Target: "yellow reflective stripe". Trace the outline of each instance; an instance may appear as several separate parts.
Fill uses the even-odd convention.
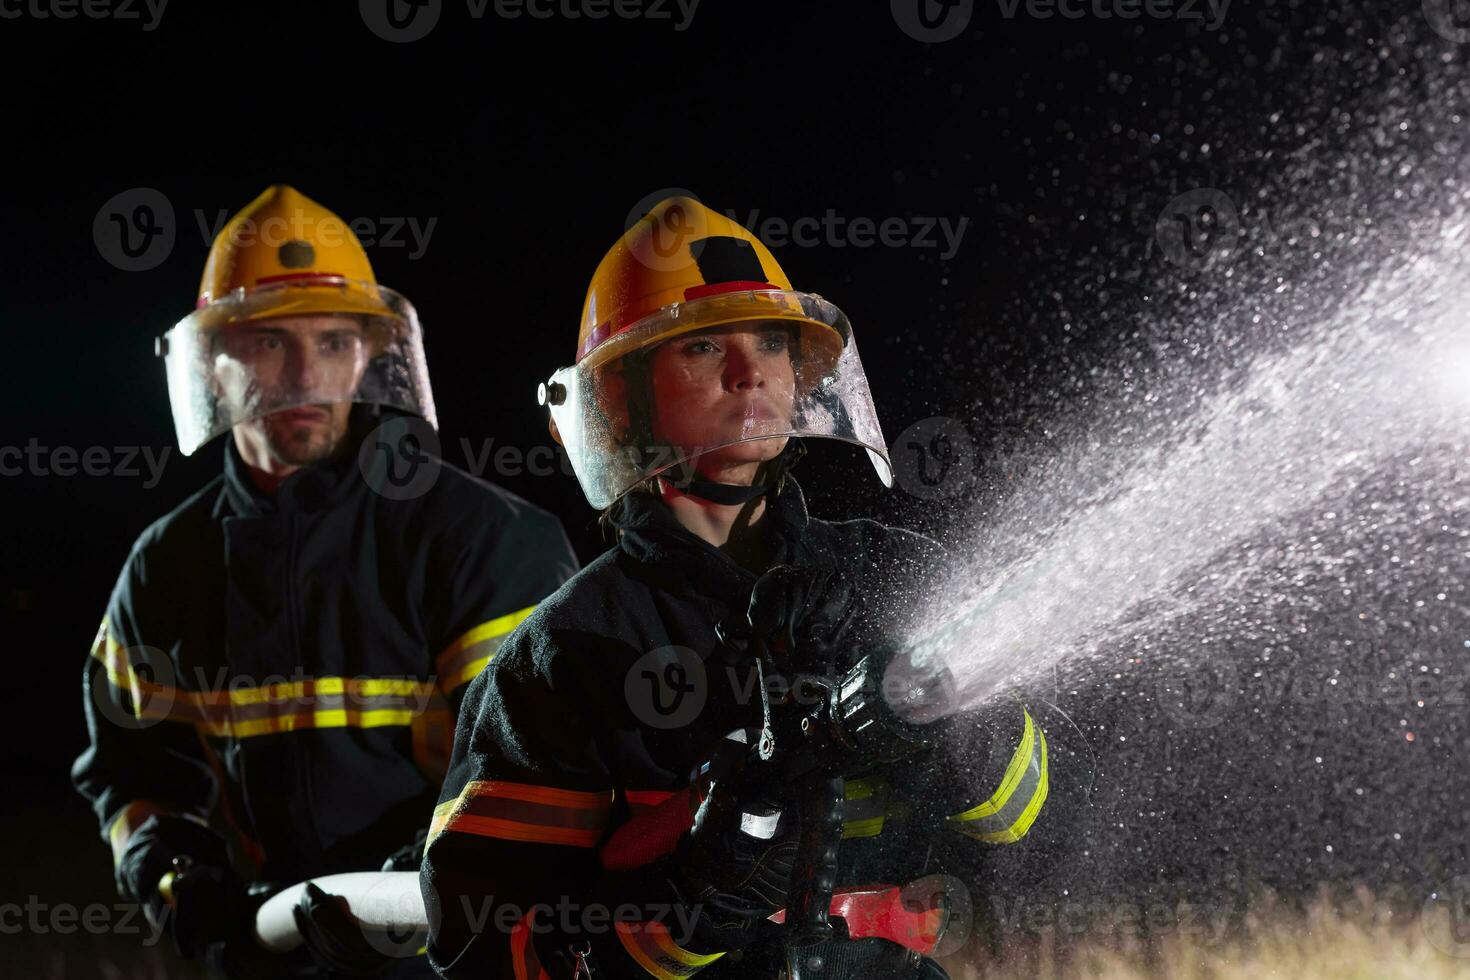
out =
[[[660,980],[684,980],[720,958],[724,953],[698,954],[683,949],[673,942],[666,927],[658,922],[630,923],[619,921],[615,925],[619,940],[631,958],[650,975]]]
[[[1049,792],[1049,770],[1045,734],[1023,708],[1025,727],[1021,741],[1009,763],[1000,788],[986,802],[947,819],[961,832],[976,839],[991,843],[1013,843],[1023,838],[1033,824]],[[1019,810],[1012,803],[1013,798],[1024,803]]]
[[[455,799],[439,804],[434,810],[429,839],[450,831],[507,840],[589,848],[595,847],[605,832],[615,791],[582,791],[495,780],[477,780],[469,782]]]
[[[420,769],[434,785],[442,785],[447,774],[452,751],[455,718],[444,697],[436,688],[426,709],[412,721],[410,728],[414,760]]]
[[[229,688],[218,691],[190,691],[149,681],[140,676],[104,620],[91,654],[104,665],[110,684],[132,696],[136,717],[145,720],[167,720],[194,724],[200,731],[211,736],[242,738],[312,728],[408,726],[434,704],[439,692],[432,681],[400,677],[316,677],[252,687]]]
[[[1020,744],[1011,757],[1000,787],[988,800],[951,818],[962,821],[974,820],[995,814],[1009,801],[1031,762],[1035,739],[1035,726],[1029,712],[1024,712],[1024,731]]]
[[[881,834],[886,818],[886,800],[888,793],[888,783],[880,777],[846,780],[844,786],[845,813],[864,814],[844,821],[842,837],[846,839],[867,838]],[[862,801],[868,801],[866,806],[852,806]]]
[[[471,629],[456,640],[436,658],[435,667],[441,686],[447,693],[477,676],[494,656],[504,638],[535,610],[535,604],[520,610],[494,618]]]
[[[1049,775],[1047,765],[1047,750],[1044,732],[1040,735],[1041,751],[1041,774],[1037,788],[1022,814],[1010,827],[997,832],[980,834],[977,839],[991,843],[1011,843],[1021,840],[1030,829],[1047,797],[1049,790]]]
[[[271,718],[240,722],[226,720],[201,722],[210,735],[242,738],[312,728],[338,728],[342,727],[365,728],[410,725],[417,712],[410,709],[351,710],[347,709],[327,709],[283,715]]]
[[[119,861],[133,833],[149,817],[155,814],[167,814],[171,811],[148,800],[137,800],[126,804],[113,819],[108,828],[108,837],[115,864]]]

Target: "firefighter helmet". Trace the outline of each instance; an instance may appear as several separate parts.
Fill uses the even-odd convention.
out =
[[[539,399],[550,408],[552,433],[564,445],[584,493],[593,507],[605,507],[639,482],[710,451],[740,442],[807,436],[838,439],[865,447],[884,485],[892,485],[891,465],[848,320],[836,307],[818,295],[796,291],[764,243],[743,226],[688,197],[672,197],[657,204],[619,239],[596,269],[584,303],[574,365],[559,370],[540,388]],[[662,444],[652,425],[653,391],[646,370],[647,357],[657,345],[691,331],[755,322],[778,325],[788,331],[794,371],[789,410],[770,420],[756,420],[726,441],[697,448]]]
[[[196,308],[158,340],[158,353],[164,358],[177,436],[185,456],[238,423],[289,408],[315,403],[353,401],[387,406],[416,414],[437,425],[417,314],[406,298],[377,283],[368,257],[352,228],[334,213],[286,185],[274,185],[228,221],[213,241],[200,285]],[[334,331],[330,342],[309,336],[294,338],[278,330],[268,344],[254,338],[266,321],[325,316],[349,317],[360,326],[361,333]]]

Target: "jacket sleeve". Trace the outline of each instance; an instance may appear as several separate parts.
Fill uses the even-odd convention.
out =
[[[667,895],[645,887],[659,877],[656,869],[620,876],[603,872],[598,851],[610,828],[626,811],[606,749],[630,734],[622,722],[621,688],[614,692],[569,666],[569,661],[594,661],[607,652],[573,634],[557,643],[538,631],[534,619],[513,635],[495,661],[470,683],[457,728],[451,768],[435,812],[420,880],[431,927],[428,945],[429,962],[444,978],[572,978],[574,958],[568,948],[589,949],[602,977],[690,976],[719,955],[694,953],[677,943],[684,936]]]
[[[890,779],[860,781],[856,789],[866,802],[848,808],[871,817],[885,806],[875,796],[892,791],[887,807],[910,816],[917,824],[944,831],[946,839],[959,835],[988,844],[1011,844],[1026,838],[1041,812],[1050,792],[1048,736],[1031,708],[1016,700],[1001,699],[977,708],[959,711],[932,726],[933,744],[920,764],[895,767]],[[928,538],[907,531],[881,527],[869,549],[873,575],[884,584],[885,607],[892,607],[893,637],[918,635],[926,618],[925,604],[953,583],[957,563],[943,547]]]
[[[559,522],[551,514],[518,501],[472,522],[460,522],[443,543],[434,563],[443,570],[431,588],[429,627],[436,679],[452,710],[457,712],[468,684],[492,658],[511,631],[534,610],[538,603],[555,591],[577,571],[578,562]]]
[[[83,672],[83,707],[90,743],[73,765],[72,779],[79,792],[89,800],[112,851],[119,893],[127,899],[151,905],[158,901],[157,884],[177,854],[187,854],[197,862],[228,868],[229,860],[224,841],[206,826],[217,802],[217,783],[194,726],[177,720],[176,703],[183,695],[176,683],[174,666],[167,652],[178,632],[173,624],[176,607],[150,578],[145,549],[136,545],[118,581]]]

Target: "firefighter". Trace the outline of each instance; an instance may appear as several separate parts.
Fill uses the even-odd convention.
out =
[[[944,562],[939,547],[924,537],[868,521],[832,523],[811,517],[791,470],[805,437],[835,438],[864,447],[885,484],[891,480],[887,454],[848,320],[819,296],[796,292],[759,238],[690,198],[662,201],[613,246],[595,273],[585,301],[575,365],[556,372],[539,392],[587,498],[616,527],[618,542],[528,616],[469,689],[421,874],[430,924],[429,959],[447,978],[776,977],[786,968],[776,925],[801,856],[785,792],[749,783],[739,761],[765,749],[767,684],[748,670],[753,639],[841,651],[915,628],[924,584]],[[843,929],[819,950],[830,977],[944,977],[932,958],[949,907],[939,894],[926,904],[899,889],[925,873],[925,850],[1010,844],[1025,839],[1048,794],[1045,735],[1019,705],[984,738],[979,729],[957,725],[931,757],[845,781],[837,908]]]
[[[196,309],[160,338],[178,439],[185,455],[226,431],[223,473],[141,533],[119,576],[83,677],[90,744],[73,766],[73,782],[94,808],[112,850],[118,889],[168,928],[180,952],[235,976],[433,975],[419,951],[370,942],[339,905],[311,887],[295,915],[306,944],[290,956],[267,957],[253,940],[253,911],[275,888],[337,872],[416,868],[466,687],[518,621],[576,570],[576,560],[556,518],[426,453],[436,420],[417,316],[407,299],[377,284],[364,249],[341,218],[286,185],[270,187],[221,229],[208,255]]]

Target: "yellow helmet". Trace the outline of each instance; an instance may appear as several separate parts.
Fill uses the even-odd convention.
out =
[[[273,185],[230,219],[211,244],[194,310],[158,339],[158,353],[164,358],[174,419],[181,450],[186,455],[240,422],[306,404],[352,401],[384,406],[419,415],[436,427],[437,421],[416,311],[405,298],[377,282],[365,251],[348,224],[331,211],[287,185]],[[349,316],[361,324],[361,332],[336,330],[328,341],[259,321],[324,316]],[[249,354],[252,334],[274,329],[274,339]],[[304,363],[329,365],[330,370],[300,371]],[[307,331],[310,324],[296,323],[293,329]]]
[[[542,385],[538,398],[550,408],[552,434],[563,444],[587,498],[594,507],[606,507],[639,482],[723,446],[709,445],[696,449],[660,444],[652,433],[653,390],[638,357],[629,357],[684,333],[743,322],[777,322],[791,329],[792,390],[785,393],[790,409],[778,418],[744,428],[723,444],[793,437],[831,438],[864,446],[885,486],[892,483],[891,465],[849,323],[841,311],[818,295],[796,291],[764,243],[743,226],[688,197],[675,197],[659,202],[614,244],[595,271],[583,306],[575,362]]]
[[[286,184],[272,185],[231,219],[213,241],[200,283],[197,306],[201,310],[240,291],[249,292],[272,285],[297,287],[275,290],[270,301],[251,310],[252,319],[286,315],[327,314],[363,314],[393,317],[391,306],[382,300],[369,259],[355,233],[339,216]]]
[[[799,324],[805,351],[830,365],[840,354],[846,339],[837,325],[812,316],[792,298],[799,295],[766,245],[745,227],[689,197],[673,197],[659,203],[628,230],[607,253],[594,273],[583,307],[576,359],[578,363],[595,352],[594,364],[629,352],[629,327],[662,309],[684,307],[685,316],[670,318],[665,329],[638,333],[636,346],[649,346],[689,331],[750,320],[779,320]],[[682,306],[717,296],[726,300]]]

